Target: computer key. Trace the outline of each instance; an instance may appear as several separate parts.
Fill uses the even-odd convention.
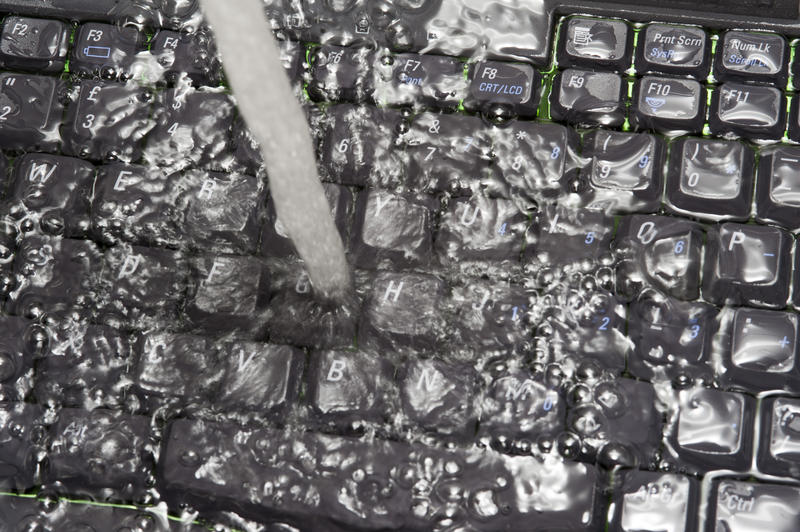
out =
[[[47,72],[60,73],[64,71],[71,28],[62,21],[16,16],[10,16],[5,18],[0,36],[0,64],[3,68],[35,71],[41,73]]]
[[[739,31],[728,31],[722,36],[715,55],[714,74],[717,79],[726,80],[756,81],[772,83],[781,88],[785,86],[788,77],[789,47],[785,38],[776,34]]]
[[[469,73],[469,92],[464,101],[464,108],[471,112],[480,112],[490,116],[493,110],[498,108],[510,110],[513,115],[529,118],[535,118],[537,111],[541,78],[539,72],[530,65],[518,63],[509,63],[497,61],[484,61],[472,64]]]
[[[159,73],[159,77],[164,76],[168,82],[176,82],[185,76],[198,85],[209,86],[218,86],[222,74],[221,65],[216,52],[216,48],[209,32],[183,33],[167,30],[159,30],[151,40],[149,50],[163,70],[163,74]]]
[[[559,65],[570,66],[606,67],[619,71],[624,71],[630,66],[631,60],[632,38],[633,33],[625,22],[621,20],[602,19],[587,17],[574,17],[568,19],[562,28],[562,37],[558,47],[557,58]]]
[[[36,364],[36,378],[33,392],[37,402],[51,406],[60,406],[92,410],[96,408],[116,409],[122,406],[129,385],[128,374],[131,361],[131,353],[128,337],[113,328],[81,322],[66,320],[49,325],[50,336],[48,350]]]
[[[44,451],[44,413],[41,407],[33,404],[18,402],[3,402],[0,406],[0,484],[4,489],[25,490],[31,488],[39,481],[37,473],[38,465],[38,455]]]
[[[714,482],[711,490],[707,520],[708,530],[724,530],[734,532],[746,532],[760,530],[788,531],[800,528],[800,514],[797,508],[800,503],[800,489],[792,485],[750,482],[723,478]]]
[[[233,154],[233,161],[230,167],[232,171],[239,172],[249,175],[260,176],[265,172],[263,158],[260,146],[251,133],[242,116],[238,116],[234,121],[231,134]],[[316,144],[318,139],[312,137],[312,143]],[[319,136],[319,130],[314,135]]]
[[[712,46],[708,35],[704,29],[699,27],[658,24],[649,24],[639,36],[635,62],[635,66],[637,73],[657,72],[691,76],[697,79],[705,79],[709,71]]]
[[[677,213],[708,220],[745,220],[749,217],[752,198],[754,175],[754,154],[752,149],[741,142],[712,139],[686,138],[675,142],[671,148],[666,188],[667,209]]]
[[[404,53],[392,56],[386,55],[379,57],[375,63],[371,82],[372,98],[376,104],[384,106],[419,106],[455,110],[467,93],[468,83],[464,75],[464,66],[457,58],[428,54],[418,54]]]
[[[793,304],[795,308],[800,308],[800,253],[795,253],[794,266],[793,270],[794,272],[792,286],[793,284],[793,290],[791,303]],[[795,243],[796,248],[798,243]]]
[[[375,189],[368,189],[360,193],[355,206],[355,218],[350,241],[350,250],[354,264],[362,268],[376,268],[385,265],[395,268],[403,268],[426,265],[430,262],[432,250],[432,207],[409,196],[399,195]]]
[[[323,45],[312,51],[311,78],[307,89],[310,96],[316,101],[329,101],[365,102],[371,95],[368,76],[372,73],[370,69],[375,59],[375,51],[366,47],[343,47],[328,45]]]
[[[225,365],[224,373],[214,405],[220,412],[266,412],[273,416],[282,421],[288,410],[297,400],[305,359],[304,353],[296,347],[236,340],[221,342],[218,347]]]
[[[620,127],[625,120],[626,110],[623,102],[626,92],[626,87],[620,75],[616,73],[570,69],[558,72],[554,79],[550,103],[550,112],[554,120],[583,125],[598,125],[608,127]]]
[[[563,206],[547,204],[535,215],[531,231],[531,244],[525,249],[525,254],[533,264],[540,266],[555,266],[576,264],[586,260],[596,261],[601,255],[608,253],[614,230],[614,219],[599,210],[579,209],[571,209]]]
[[[743,137],[751,139],[767,139],[776,140],[782,137],[786,128],[786,100],[782,91],[773,87],[731,82],[726,82],[713,91],[709,124],[713,134],[726,137]]]
[[[697,530],[697,514],[699,503],[700,489],[699,482],[693,477],[670,473],[632,470],[622,472],[619,486],[613,491],[614,512],[610,522],[609,532],[625,532],[629,531],[646,532],[673,531],[673,532]]]
[[[128,79],[132,76],[135,57],[143,40],[143,36],[137,28],[131,25],[107,24],[90,22],[81,25],[76,33],[72,47],[72,53],[70,57],[70,71],[84,77],[96,77],[106,79]]]
[[[73,158],[54,155],[29,153],[16,158],[12,173],[9,212],[15,219],[22,217],[30,219],[45,232],[52,234],[62,234],[69,237],[86,237],[90,227],[90,201],[94,184],[95,168],[88,162]]]
[[[774,223],[782,226],[791,231],[800,231],[800,149],[788,146],[775,146],[761,150],[758,168],[758,177],[756,191],[756,219],[763,223]]]
[[[652,212],[660,208],[663,185],[662,170],[666,149],[662,140],[653,135],[596,130],[584,136],[582,155],[590,161],[582,170],[582,179],[588,183],[588,189],[582,195],[582,201],[589,208],[601,208],[607,211],[618,212]]]
[[[69,408],[59,410],[57,421],[49,427],[48,458],[44,485],[49,485],[58,491],[74,494],[93,495],[101,500],[125,501],[142,499],[148,487],[148,477],[155,466],[154,449],[151,440],[150,419],[145,416],[134,416],[109,410],[97,409],[91,411]]]
[[[751,397],[738,393],[697,387],[677,392],[677,415],[668,431],[667,446],[665,453],[665,460],[674,462],[680,472],[701,473],[719,469],[730,469],[736,471],[748,471],[751,460],[755,401]]]
[[[796,313],[756,309],[743,307],[723,310],[720,328],[717,339],[721,349],[724,372],[721,376],[723,384],[755,394],[764,391],[784,390],[797,393],[800,389],[800,367],[798,367],[798,346],[800,327],[800,322]]]
[[[32,389],[33,383],[33,376],[34,358],[44,355],[49,343],[49,333],[44,327],[34,322],[22,318],[10,316],[0,316],[0,395],[4,401],[22,401]]]
[[[704,234],[702,225],[676,217],[633,215],[622,217],[613,246],[619,259],[617,266],[617,293],[627,299],[635,297],[647,286],[652,286],[673,297],[684,300],[693,300],[699,297],[701,257]]]
[[[778,476],[787,476],[795,479],[800,478],[800,400],[789,397],[764,397],[761,403],[761,427],[757,461],[758,469],[763,473]]]
[[[57,78],[50,76],[9,73],[0,73],[0,146],[4,149],[43,152],[53,152],[58,149],[61,139],[58,128],[61,121],[65,85]]]
[[[349,351],[328,350],[312,352],[308,375],[308,401],[314,412],[324,420],[332,422],[342,428],[350,424],[369,421],[378,422],[385,420],[390,411],[392,399],[392,384],[394,369],[389,361],[375,353],[363,351]]]
[[[63,151],[72,156],[99,161],[103,160],[130,162],[138,160],[141,155],[141,142],[154,126],[150,116],[150,103],[153,95],[149,90],[134,83],[122,83],[93,80],[82,80],[75,98],[70,104],[62,131],[64,142]]]
[[[654,130],[672,135],[701,132],[704,124],[706,95],[705,89],[696,81],[691,79],[648,76],[644,76],[636,83],[632,104],[631,120],[634,127],[641,130]]]
[[[785,307],[789,296],[789,286],[791,275],[791,259],[792,239],[790,235],[777,227],[746,224],[725,223],[709,229],[706,250],[703,277],[703,297],[715,304],[744,305],[776,309]]]

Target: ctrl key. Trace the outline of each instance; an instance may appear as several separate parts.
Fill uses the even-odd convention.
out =
[[[800,488],[788,485],[757,483],[723,479],[713,485],[709,510],[708,530],[722,530],[730,532],[748,532],[764,530],[779,532],[786,532],[800,530]]]

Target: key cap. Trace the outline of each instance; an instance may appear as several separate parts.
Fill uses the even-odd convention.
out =
[[[613,495],[614,511],[609,530],[613,532],[626,532],[631,531],[644,532],[697,530],[697,513],[700,487],[698,481],[692,477],[669,473],[642,471],[624,471],[622,475],[621,483]]]
[[[756,190],[756,219],[763,223],[774,223],[783,226],[792,231],[800,230],[800,163],[800,149],[787,146],[777,146],[761,149],[758,170],[758,178]]]
[[[61,119],[64,84],[55,77],[7,73],[0,73],[0,145],[3,149],[48,152],[56,151],[61,141],[58,129]]]
[[[312,354],[309,371],[309,401],[316,414],[340,427],[345,427],[367,421],[381,422],[385,420],[391,404],[391,384],[394,371],[389,361],[374,354],[362,351],[317,351]]]
[[[705,472],[718,469],[730,469],[736,471],[743,471],[749,468],[751,458],[754,408],[754,400],[746,395],[712,389],[694,388],[678,392],[678,413],[676,422],[668,433],[668,460],[674,460],[681,472]]]
[[[165,30],[159,30],[150,42],[149,51],[164,70],[162,74],[154,74],[156,81],[163,76],[169,83],[176,83],[184,75],[197,85],[215,86],[219,84],[221,76],[221,66],[217,54],[215,46],[208,33],[200,32],[191,34]]]
[[[505,261],[517,262],[521,253],[524,237],[528,224],[527,216],[519,210],[511,200],[495,200],[487,198],[482,194],[476,194],[470,198],[455,198],[441,215],[439,229],[436,235],[435,246],[439,258],[442,263],[449,266],[460,265],[467,261],[479,260],[496,262]]]
[[[91,411],[67,408],[59,410],[58,419],[49,429],[48,464],[45,475],[45,483],[59,483],[57,490],[97,494],[102,499],[109,498],[119,500],[142,499],[147,489],[147,477],[156,464],[150,441],[151,437],[148,418],[144,416],[134,416],[112,411],[99,409]]]
[[[619,226],[614,245],[618,257],[616,286],[618,294],[628,299],[635,297],[647,286],[652,286],[673,297],[685,300],[697,299],[699,295],[701,254],[701,249],[704,236],[702,226],[684,219],[660,216],[631,215],[623,217]]]
[[[6,489],[26,490],[34,486],[36,480],[37,454],[44,451],[42,447],[42,440],[44,429],[43,411],[40,406],[32,404],[19,402],[4,402],[0,407],[0,464],[2,468],[0,475],[0,486]]]
[[[800,100],[793,98],[791,103],[789,116],[788,133],[788,137],[792,140],[797,142],[800,138],[800,113],[798,110],[800,107]]]
[[[388,263],[395,268],[411,267],[428,264],[430,260],[432,247],[431,223],[432,209],[425,205],[411,198],[372,189],[363,191],[359,194],[355,208],[355,219],[351,236],[350,251],[355,265],[364,268],[376,268]]]
[[[455,438],[471,438],[475,433],[478,415],[474,402],[476,397],[478,376],[469,365],[448,364],[434,359],[419,359],[410,361],[402,368],[399,383],[402,411],[411,424],[446,437]]]
[[[666,196],[668,209],[676,213],[693,216],[708,220],[720,220],[725,219],[744,220],[749,217],[752,196],[754,157],[752,149],[739,142],[711,139],[688,138],[679,140],[672,144],[667,177]]]
[[[794,274],[792,303],[795,308],[800,308],[800,253],[795,253],[794,268],[793,267]],[[797,243],[794,244],[797,246]]]
[[[635,64],[637,73],[657,72],[691,76],[697,79],[706,79],[710,66],[711,44],[707,34],[702,28],[697,27],[660,24],[649,24],[640,36],[636,53]]]
[[[225,365],[224,376],[220,385],[220,393],[214,403],[221,412],[237,411],[244,412],[254,411],[267,412],[280,421],[284,419],[288,410],[297,399],[305,358],[304,353],[295,347],[235,340],[223,343],[219,347]]]
[[[626,367],[633,376],[651,381],[685,380],[710,382],[713,375],[710,367],[712,343],[716,329],[715,319],[718,313],[713,306],[700,302],[685,302],[666,297],[653,290],[647,290],[631,305],[628,334],[633,344],[633,351]]]
[[[526,249],[526,254],[533,264],[540,266],[553,266],[575,264],[586,259],[596,261],[602,254],[607,253],[613,234],[613,220],[601,211],[584,209],[575,210],[560,206],[547,205],[535,215],[531,231],[534,236],[532,243]]]
[[[234,121],[231,132],[233,155],[233,161],[229,168],[233,171],[255,176],[261,175],[266,171],[263,166],[263,159],[260,146],[249,130],[242,117],[238,116]],[[312,143],[317,144],[317,139],[312,137]],[[325,178],[324,173],[320,172],[320,177]],[[317,132],[316,136],[319,136],[319,132]]]
[[[761,529],[778,530],[792,530],[800,525],[800,515],[797,510],[800,499],[800,489],[793,486],[776,484],[759,484],[734,480],[723,479],[714,483],[710,499],[708,522],[710,527],[720,530],[729,530],[733,532],[744,532]]]
[[[34,358],[41,356],[45,353],[49,343],[48,331],[40,325],[25,319],[11,316],[1,316],[0,321],[0,395],[5,402],[14,401],[22,401],[31,389],[32,384]]]
[[[619,127],[624,123],[626,111],[623,103],[625,87],[620,76],[614,73],[569,69],[559,72],[554,79],[550,102],[550,110],[552,119],[582,125],[598,125],[608,127]]]
[[[786,112],[786,103],[782,91],[774,87],[761,86],[739,83],[727,82],[715,89],[712,99],[709,124],[712,132],[717,135],[728,137],[740,136],[753,139],[771,139],[776,140],[782,137],[786,126],[785,116]]]
[[[231,151],[231,130],[233,123],[234,105],[230,96],[215,89],[204,89],[196,90],[190,87],[169,89],[162,95],[156,109],[156,123],[147,138],[144,153],[145,159],[152,164],[167,168],[171,172],[191,167],[195,167],[212,170],[223,170]],[[181,157],[175,157],[175,153],[180,153]]]
[[[703,297],[716,304],[744,305],[768,308],[783,308],[789,296],[789,283],[791,272],[790,251],[793,241],[787,233],[775,227],[726,223],[709,230],[703,276]]]
[[[444,332],[444,318],[441,307],[445,289],[445,283],[437,277],[424,274],[403,274],[384,271],[378,273],[372,283],[370,295],[366,301],[359,328],[359,346],[362,340],[368,344],[393,349],[409,348],[413,350],[433,349],[441,343]]]
[[[180,253],[165,250],[120,244],[105,251],[104,256],[100,288],[107,296],[107,300],[100,303],[99,314],[102,323],[118,327],[122,325],[134,328],[145,328],[159,324],[177,322],[179,307],[184,300],[188,274],[185,259]]]
[[[0,36],[0,63],[4,68],[26,70],[42,73],[46,72],[59,73],[64,71],[70,34],[70,27],[62,21],[15,16],[5,18]]]
[[[716,60],[714,66],[714,74],[717,79],[726,80],[757,81],[770,82],[782,88],[786,83],[788,75],[789,49],[787,42],[781,35],[740,31],[728,31],[722,37],[716,53]]]
[[[147,89],[135,85],[91,80],[84,80],[80,82],[77,100],[71,102],[67,112],[67,118],[62,130],[64,141],[64,150],[68,155],[95,160],[106,160],[130,162],[140,159],[141,153],[141,141],[154,126],[150,117],[149,105],[152,95]]]
[[[28,153],[17,158],[13,168],[9,212],[15,218],[19,215],[31,220],[43,231],[50,234],[62,234],[68,237],[86,237],[90,227],[90,200],[94,183],[95,169],[90,163],[77,159],[53,155]]]
[[[481,112],[490,116],[492,108],[499,107],[510,110],[513,115],[531,118],[536,116],[541,78],[540,74],[529,65],[491,61],[484,61],[473,64],[470,68],[469,79],[469,92],[464,101],[464,108],[471,112]]]
[[[705,91],[696,80],[651,76],[644,76],[636,83],[632,103],[631,123],[638,129],[649,129],[672,134],[701,133],[705,119]]]
[[[454,110],[467,94],[468,84],[465,78],[463,64],[454,57],[406,53],[393,56],[385,55],[376,61],[371,82],[372,98],[377,105],[392,106],[413,105]]]
[[[800,390],[800,374],[797,367],[798,337],[798,317],[794,313],[746,308],[724,310],[719,342],[721,346],[725,371],[722,377],[723,384],[754,393],[781,389],[792,391]]]
[[[37,402],[50,406],[61,406],[91,410],[98,408],[118,409],[122,406],[128,386],[126,378],[131,360],[131,355],[128,337],[109,327],[72,321],[61,321],[49,326],[50,337],[48,350],[36,366],[37,377],[33,391]]]
[[[663,185],[662,170],[665,153],[665,148],[661,139],[652,135],[624,133],[596,130],[586,135],[583,140],[583,154],[589,161],[582,172],[588,182],[589,190],[583,195],[585,204],[590,208],[602,209],[615,212],[651,212],[660,208]]]
[[[778,476],[787,476],[797,479],[800,475],[800,400],[788,397],[773,397],[764,397],[761,406],[761,438],[757,459],[758,469],[763,473]]]
[[[91,23],[82,24],[75,35],[70,62],[70,71],[84,77],[100,77],[107,80],[120,78],[124,80],[129,79],[132,75],[132,70],[135,57],[143,40],[141,33],[134,26],[125,26],[113,24]]]
[[[375,60],[374,51],[365,47],[343,47],[327,45],[323,45],[312,52],[311,80],[308,85],[309,96],[318,101],[332,101],[365,102],[371,95],[371,89],[368,85],[369,81],[370,69]]]
[[[190,270],[185,310],[186,314],[193,325],[206,330],[223,332],[238,331],[254,335],[264,326],[266,307],[269,296],[269,274],[265,264],[253,257],[205,255],[191,258],[189,264]]]
[[[576,17],[568,19],[562,30],[564,36],[559,44],[557,58],[559,65],[571,66],[602,67],[622,71],[628,68],[631,59],[632,33],[624,21],[583,17]]]

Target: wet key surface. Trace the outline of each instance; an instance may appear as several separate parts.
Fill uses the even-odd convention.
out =
[[[698,27],[657,24],[649,24],[639,38],[636,59],[636,68],[638,72],[656,72],[680,74],[687,74],[698,79],[704,78],[708,73],[710,66],[710,58],[711,44],[707,34],[703,29]]]
[[[535,117],[537,109],[540,80],[540,74],[529,65],[491,61],[475,63],[471,66],[469,75],[470,83],[469,94],[463,103],[467,110],[490,113],[494,106],[509,107],[517,116],[528,117]]]
[[[13,16],[4,19],[2,32],[0,36],[0,63],[3,67],[8,68],[57,73],[63,71],[66,62],[67,50],[70,34],[70,28],[62,21]]]
[[[615,73],[568,69],[558,73],[554,81],[551,97],[551,113],[554,119],[571,123],[586,124],[595,124],[610,127],[618,127],[624,122],[625,112],[623,101],[624,87],[621,77]]]
[[[634,90],[632,121],[637,128],[644,129],[652,129],[673,135],[687,133],[699,133],[702,129],[705,116],[705,92],[699,83],[693,80],[651,76],[645,76],[638,81]]]
[[[727,530],[731,532],[755,532],[766,529],[778,532],[788,532],[800,526],[800,513],[796,510],[800,504],[800,489],[794,486],[765,483],[761,484],[734,480],[723,479],[715,483],[710,502],[711,508],[708,530]]]
[[[794,478],[800,477],[800,400],[789,397],[767,397],[761,404],[761,439],[758,455],[758,469],[764,473],[779,476],[788,475]]]
[[[758,169],[758,185],[756,191],[756,217],[759,221],[767,223],[776,223],[792,231],[800,230],[800,149],[787,146],[779,146],[765,149],[761,151]]]
[[[712,97],[710,123],[711,130],[714,134],[727,137],[738,136],[759,139],[777,139],[782,136],[785,128],[785,100],[783,92],[776,88],[728,82],[716,89]]]
[[[691,477],[669,473],[638,471],[630,471],[622,474],[622,485],[614,492],[615,512],[609,529],[614,532],[678,532],[695,530],[697,522],[695,513],[698,507],[699,489],[698,481]]]
[[[624,70],[630,61],[632,33],[625,22],[618,20],[599,19],[584,17],[569,18],[562,29],[563,35],[558,51],[558,60],[560,64],[593,67],[600,66],[607,67],[617,70]]]
[[[714,67],[715,76],[721,79],[738,79],[752,81],[774,82],[779,88],[785,85],[788,73],[789,52],[786,40],[782,37],[776,34],[735,31],[728,31],[722,37],[716,55],[716,61]]]

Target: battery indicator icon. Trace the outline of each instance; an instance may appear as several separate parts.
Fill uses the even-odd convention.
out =
[[[111,53],[111,48],[106,46],[88,46],[83,49],[84,56],[88,57],[101,58],[109,58]]]

